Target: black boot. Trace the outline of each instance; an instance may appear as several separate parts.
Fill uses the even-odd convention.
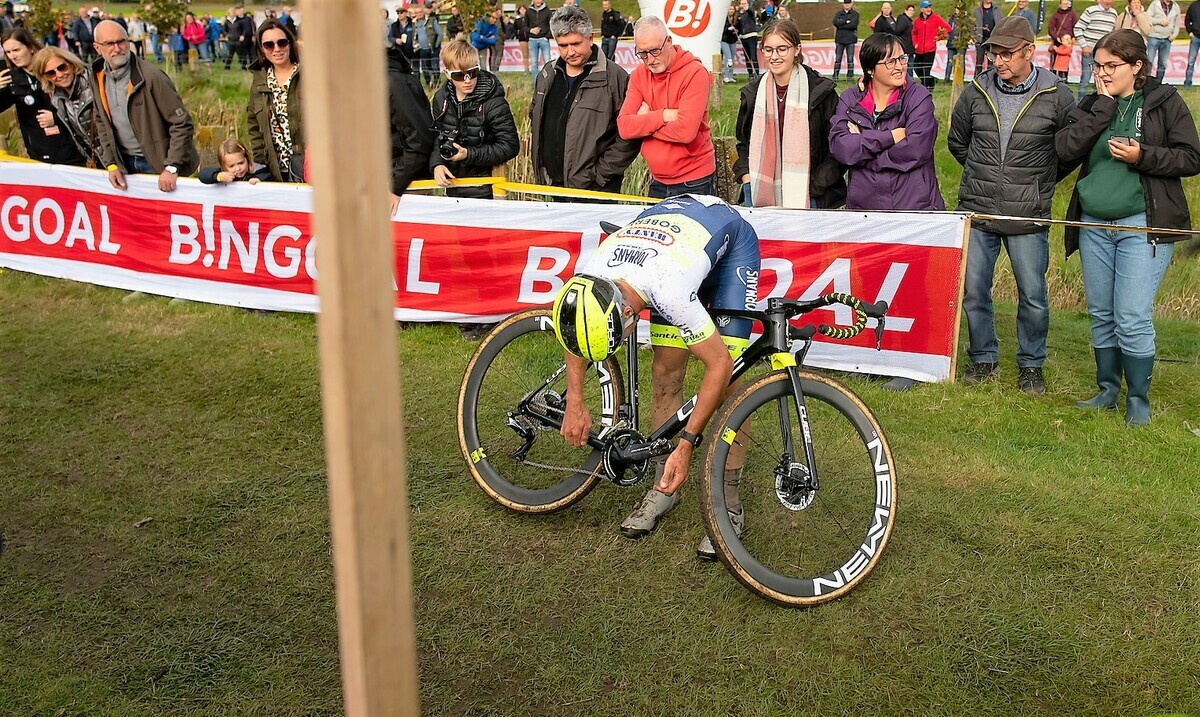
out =
[[[1152,371],[1155,359],[1153,355],[1146,357],[1133,357],[1122,354],[1122,361],[1127,389],[1126,409],[1125,418],[1127,424],[1131,426],[1140,426],[1147,425],[1150,421],[1150,404],[1148,398]]]
[[[1122,354],[1118,347],[1110,348],[1094,348],[1096,368],[1096,382],[1100,390],[1098,394],[1091,399],[1076,402],[1076,407],[1083,409],[1115,409],[1120,392],[1122,376]]]

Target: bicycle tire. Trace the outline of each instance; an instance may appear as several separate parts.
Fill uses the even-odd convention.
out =
[[[819,485],[805,508],[788,507],[776,493],[775,468],[782,465],[782,436],[779,399],[784,399],[800,459],[804,463],[803,444],[788,372],[778,370],[759,379],[734,398],[714,423],[702,470],[701,510],[707,532],[722,562],[738,581],[759,596],[791,607],[810,607],[840,598],[862,582],[873,570],[890,538],[896,515],[895,471],[890,447],[873,413],[848,387],[828,377],[801,370],[800,379],[813,438]],[[724,469],[733,442],[739,440],[748,447],[738,492],[742,505],[745,529],[741,537],[736,533],[727,508],[723,485]]]
[[[536,428],[531,458],[516,460],[512,453],[524,442],[506,422],[507,413],[563,365],[563,351],[554,335],[549,309],[535,309],[516,314],[497,326],[480,344],[465,370],[458,401],[458,428],[460,449],[476,484],[491,498],[508,509],[523,513],[546,513],[564,509],[582,499],[599,481],[603,472],[601,450],[569,447],[556,430]],[[624,397],[619,362],[611,357],[586,374],[584,398],[593,416],[598,416],[600,425],[613,425]],[[565,395],[565,375],[560,375],[554,385]],[[545,469],[546,461],[554,461],[557,471]]]

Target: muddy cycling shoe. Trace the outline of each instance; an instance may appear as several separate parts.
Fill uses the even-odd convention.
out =
[[[712,544],[710,537],[706,535],[699,544],[696,552],[699,559],[711,561],[718,559],[715,549]],[[739,537],[744,533],[744,513],[740,512],[737,513],[729,512],[729,516],[735,530],[735,534]]]
[[[651,488],[635,507],[633,511],[620,525],[620,531],[623,536],[632,539],[640,538],[652,532],[656,526],[659,519],[672,509],[678,502],[674,494],[666,494]]]

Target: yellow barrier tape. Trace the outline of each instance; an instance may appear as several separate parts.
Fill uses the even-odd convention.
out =
[[[660,200],[638,195],[621,194],[534,184],[513,182],[497,177],[455,179],[451,186],[459,187],[492,185],[495,191],[545,195],[569,198],[584,198],[655,204]],[[443,188],[434,180],[419,180],[411,183],[408,188],[412,190],[434,190]]]
[[[35,160],[26,158],[8,154],[9,153],[0,150],[0,161],[6,161],[28,163],[39,163]]]

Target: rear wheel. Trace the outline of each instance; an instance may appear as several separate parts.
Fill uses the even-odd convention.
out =
[[[814,447],[817,488],[813,490],[789,374],[782,370],[761,378],[732,400],[715,424],[702,472],[706,484],[701,492],[702,515],[717,554],[737,579],[759,596],[790,606],[807,607],[838,598],[857,586],[875,567],[890,536],[895,516],[895,479],[890,448],[873,414],[851,390],[826,376],[800,371],[800,379]],[[737,535],[722,482],[733,443],[745,444],[746,454],[738,490],[745,530]],[[787,455],[783,424],[789,425],[796,455]]]
[[[458,414],[460,448],[475,481],[492,499],[513,510],[526,513],[541,513],[564,509],[584,497],[600,479],[602,472],[601,452],[590,447],[575,448],[565,443],[558,430],[565,405],[566,381],[562,348],[555,337],[549,309],[536,309],[517,314],[497,326],[479,345],[467,367],[460,391]],[[620,366],[613,357],[587,371],[583,397],[591,415],[602,425],[613,425],[623,398]]]

